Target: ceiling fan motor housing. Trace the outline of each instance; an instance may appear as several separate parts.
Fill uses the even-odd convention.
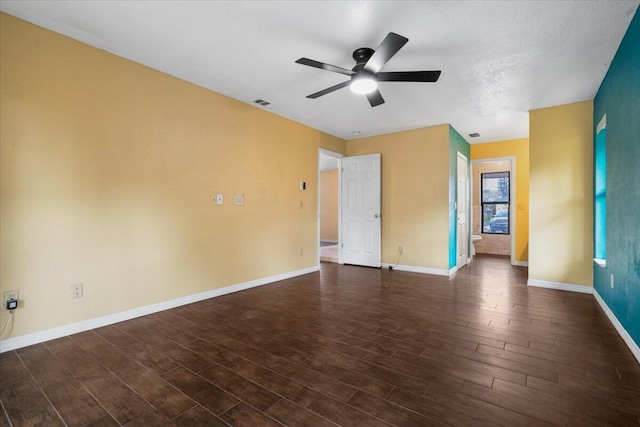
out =
[[[353,58],[356,62],[356,65],[351,69],[356,72],[361,70],[375,51],[370,48],[358,48],[353,53]]]

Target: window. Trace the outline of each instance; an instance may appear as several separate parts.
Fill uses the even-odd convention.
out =
[[[491,173],[481,173],[481,194],[482,216],[482,233],[491,234],[510,234],[510,172],[495,172]]]
[[[594,255],[596,260],[601,266],[605,266],[606,252],[606,192],[607,188],[606,175],[606,114],[597,127],[595,146],[595,165],[594,200]]]

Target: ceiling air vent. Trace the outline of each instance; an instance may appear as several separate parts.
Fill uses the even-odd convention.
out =
[[[271,103],[262,99],[257,99],[253,101],[253,102],[262,106],[267,106],[271,105]]]
[[[469,137],[474,138],[476,138],[480,136],[480,134],[478,133],[473,133],[469,134]]]

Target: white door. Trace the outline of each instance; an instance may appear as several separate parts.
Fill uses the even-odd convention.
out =
[[[380,153],[361,156],[347,157],[342,159],[341,191],[342,263],[376,267],[381,267],[380,256],[381,213],[380,202]]]
[[[457,197],[456,201],[457,211],[457,268],[461,268],[462,266],[466,265],[468,256],[469,237],[468,230],[468,188],[467,179],[468,173],[467,160],[465,156],[458,152],[457,155]]]

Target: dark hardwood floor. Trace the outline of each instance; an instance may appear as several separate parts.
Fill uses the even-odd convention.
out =
[[[591,295],[526,287],[526,269],[511,267],[506,259],[480,256],[451,278],[324,263],[320,272],[213,299],[59,339],[0,355],[0,397],[3,409],[0,425],[27,426],[159,426],[168,425],[311,426],[550,425],[640,425],[640,367]]]

